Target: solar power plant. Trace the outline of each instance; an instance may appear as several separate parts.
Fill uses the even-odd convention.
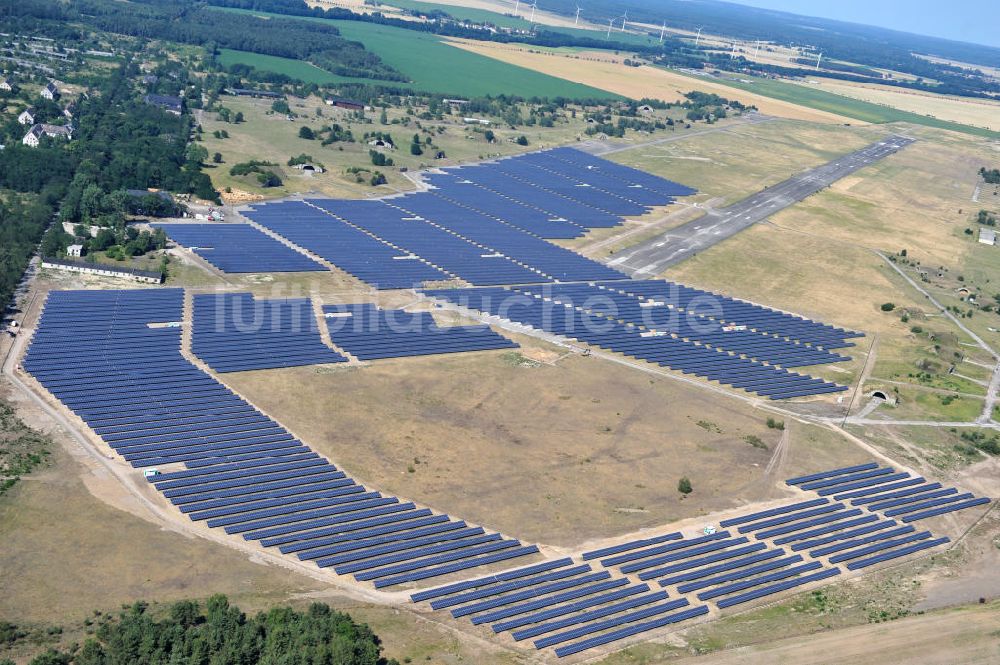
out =
[[[545,212],[550,219],[574,225],[578,236],[580,231],[591,228],[609,228],[622,224],[622,218],[604,210],[552,192],[536,184],[525,182],[486,164],[455,168],[442,174],[434,174],[424,177],[427,182],[443,193],[450,187],[471,186],[475,192],[484,190],[502,197],[519,200],[522,204]],[[541,233],[545,237],[552,237]]]
[[[445,229],[462,238],[537,271],[544,277],[531,282],[560,281],[614,280],[629,279],[625,274],[526,232],[510,223],[504,222],[474,210],[458,206],[431,194],[420,193],[389,199],[386,203],[425,220],[429,224]]]
[[[487,325],[438,327],[429,312],[410,313],[403,310],[385,310],[368,303],[363,304],[327,305],[323,307],[332,342],[360,360],[365,360],[509,348],[517,348],[516,343],[496,333]]]
[[[746,335],[714,338],[717,344],[733,339],[743,341],[740,352],[655,330],[648,330],[618,319],[618,314],[609,315],[604,307],[608,301],[584,301],[581,308],[549,298],[544,300],[536,288],[511,289],[491,288],[425,290],[426,295],[562,336],[572,338],[602,348],[754,393],[770,399],[780,399],[844,391],[847,387],[790,371],[783,366],[749,356]],[[756,339],[749,340],[759,344],[754,351],[762,357],[800,364],[813,361],[817,356],[831,360],[840,357],[801,347],[793,343],[761,335]]]
[[[194,321],[192,331],[192,352],[218,373],[330,363],[346,362],[347,358],[326,346],[320,336],[311,299],[305,298],[270,300],[256,300],[251,293],[217,293],[194,295]]]
[[[379,289],[411,288],[424,282],[460,278],[473,285],[530,284],[555,281],[626,280],[624,273],[546,241],[580,237],[590,228],[620,225],[623,214],[646,214],[652,205],[669,205],[675,196],[693,193],[692,189],[590,156],[574,156],[572,150],[556,159],[541,153],[427,175],[432,190],[380,200],[311,199],[307,202],[285,202],[257,205],[244,214],[254,221]],[[573,164],[572,159],[582,160],[586,165]]]
[[[534,287],[526,286],[516,288],[519,293],[550,299],[555,303],[582,308],[586,311],[604,313],[621,321],[653,331],[674,334],[685,340],[693,341],[774,365],[789,367],[813,365],[849,360],[846,356],[839,355],[815,346],[777,337],[764,331],[751,330],[742,326],[737,326],[700,314],[697,308],[687,309],[668,307],[667,302],[640,298],[617,291],[613,287],[605,289],[591,284],[558,284]]]
[[[137,469],[178,464],[180,468],[153,475],[148,480],[177,508],[191,519],[296,556],[381,588],[426,579],[537,553],[537,548],[361,486],[181,355],[182,289],[151,289],[115,291],[51,291],[23,366],[121,456]],[[122,363],[122,348],[141,348],[142,362]],[[80,371],[80,357],[88,358],[86,375]]]
[[[296,200],[258,205],[243,214],[248,218],[331,263],[362,281],[381,289],[412,288],[428,281],[449,280],[452,276],[410,252],[397,248],[308,204]]]
[[[549,277],[515,261],[487,247],[470,242],[440,227],[429,224],[411,214],[379,201],[358,201],[327,199],[310,199],[310,203],[337,217],[413,254],[421,256],[433,265],[472,284],[481,285],[513,284],[549,281]]]
[[[297,272],[326,271],[324,266],[247,224],[196,224],[178,223],[174,224],[154,224],[154,228],[161,228],[174,241],[189,248],[221,271],[231,273]]]
[[[856,506],[866,511],[895,519],[907,524],[925,519],[990,503],[991,499],[961,492],[955,488],[943,488],[940,483],[934,483],[872,462],[866,464],[830,470],[787,480],[786,484]]]
[[[644,303],[664,302],[685,312],[698,312],[725,323],[828,349],[833,349],[854,346],[846,339],[865,336],[863,333],[844,329],[707,291],[664,280],[632,280],[625,282],[600,284],[596,286],[637,297]]]
[[[434,610],[446,610],[455,618],[466,617],[475,625],[489,625],[494,633],[508,633],[516,641],[530,640],[537,649],[553,647],[557,657],[563,657],[651,630],[707,614],[708,606],[691,603],[685,598],[672,599],[663,590],[653,590],[647,583],[636,583],[607,571],[595,571],[588,563],[577,564],[569,557],[414,593],[410,598],[415,602],[427,602]]]

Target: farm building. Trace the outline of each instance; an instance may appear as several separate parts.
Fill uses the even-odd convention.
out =
[[[464,117],[463,120],[466,124],[477,124],[487,126],[491,124],[491,120],[471,117]]]
[[[244,96],[258,98],[266,98],[279,99],[283,96],[280,93],[271,91],[241,88],[226,88],[223,93],[235,96]]]
[[[154,94],[147,94],[144,98],[145,103],[159,107],[169,113],[176,115],[181,115],[182,111],[182,100],[180,97]]]
[[[35,107],[27,107],[18,117],[18,122],[23,125],[34,125],[37,113]]]
[[[81,257],[83,254],[83,244],[72,244],[67,247],[67,255],[71,257]]]
[[[983,244],[990,245],[996,245],[996,231],[991,229],[981,228],[979,231],[978,241]]]
[[[339,108],[350,110],[363,110],[365,106],[363,102],[351,99],[334,97],[326,99],[326,104]]]
[[[137,282],[153,284],[160,284],[163,279],[163,274],[159,272],[117,267],[108,265],[88,262],[63,260],[42,257],[42,267],[78,273],[125,279]]]

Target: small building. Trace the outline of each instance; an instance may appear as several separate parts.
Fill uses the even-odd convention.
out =
[[[982,228],[979,231],[979,235],[978,239],[979,243],[989,245],[996,245],[996,231],[992,229]]]
[[[53,138],[62,138],[68,140],[72,138],[73,127],[69,125],[64,126],[41,123],[32,126],[22,139],[22,144],[31,147],[38,147],[42,136],[47,136]]]
[[[446,98],[441,101],[445,104],[456,106],[463,106],[468,104],[469,102],[468,100],[460,99],[450,99]]]
[[[147,94],[144,98],[145,103],[158,107],[169,113],[180,116],[183,111],[183,101],[180,97],[154,94]]]
[[[463,122],[467,124],[477,124],[487,126],[491,125],[491,121],[487,119],[476,118],[472,117],[464,117]]]
[[[69,120],[73,120],[76,114],[76,104],[70,104],[65,108],[63,110],[63,116]]]
[[[434,155],[434,159],[445,159],[446,155],[445,151],[441,150],[437,150]]]
[[[226,88],[223,93],[235,96],[244,96],[258,98],[264,98],[279,99],[283,96],[281,93],[263,90],[239,88]]]
[[[29,126],[34,125],[36,121],[37,111],[34,107],[27,107],[18,117],[18,122],[23,125]]]
[[[143,84],[150,85],[155,85],[159,80],[157,75],[151,74],[146,74],[148,75],[143,75],[140,79]]]
[[[389,140],[382,138],[376,138],[368,141],[368,145],[372,147],[385,148],[391,150],[395,150],[396,146]]]
[[[349,110],[364,110],[365,106],[363,102],[346,98],[334,97],[326,99],[326,104],[332,106]]]
[[[71,272],[124,279],[141,283],[160,284],[163,280],[163,273],[154,271],[147,271],[131,268],[119,267],[84,261],[76,261],[56,259],[43,257],[41,263],[41,267]]]
[[[8,92],[12,92],[17,88],[16,84],[9,78],[5,77],[0,80],[0,91]]]
[[[67,247],[67,255],[71,257],[82,257],[83,253],[83,244],[72,244]]]
[[[51,80],[41,89],[41,96],[46,99],[51,100],[56,100],[60,95],[59,90]]]
[[[645,114],[649,114],[653,113],[653,108],[647,104],[639,106],[637,110],[641,113]]]

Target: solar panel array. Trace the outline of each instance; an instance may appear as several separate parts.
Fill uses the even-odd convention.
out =
[[[488,325],[438,327],[430,312],[409,313],[403,310],[381,309],[370,303],[362,304],[328,305],[323,307],[330,336],[334,344],[361,360],[367,360],[497,349],[516,348],[517,344],[493,331]]]
[[[830,496],[836,501],[843,501],[869,512],[878,513],[908,524],[932,517],[990,503],[990,499],[963,492],[953,487],[945,488],[939,483],[934,482],[870,462],[860,465],[831,470],[791,479],[786,481],[788,485],[815,492],[821,496]]]
[[[157,490],[190,519],[301,558],[383,588],[535,554],[539,549],[363,487],[292,436],[289,432],[184,358],[181,352],[182,289],[111,291],[51,291],[22,367],[76,414],[117,453],[136,468],[179,465],[149,478]],[[142,350],[133,362],[122,362],[122,349]],[[87,358],[86,372],[81,371],[80,358]]]
[[[342,200],[322,198],[255,205],[245,216],[368,283],[382,289],[409,288],[424,282],[459,278],[475,285],[523,284],[565,281],[626,279],[625,274],[547,241],[580,237],[590,229],[622,224],[622,215],[646,214],[653,206],[669,205],[675,197],[694,193],[690,188],[569,149],[557,149],[466,167],[461,167],[427,175],[431,190],[382,200]]]
[[[221,271],[229,273],[299,272],[324,271],[325,267],[292,248],[267,235],[247,224],[212,223],[200,224],[177,223],[173,224],[153,224],[155,228],[163,229],[172,240],[189,248]]]
[[[715,317],[701,314],[693,298],[681,299],[682,307],[669,307],[665,301],[631,291],[635,288],[668,291],[668,282],[626,282],[542,285],[505,288],[425,289],[426,295],[676,370],[701,377],[773,399],[780,399],[844,391],[848,387],[791,371],[787,367],[840,361],[847,358],[828,350],[823,344],[847,345],[843,338],[853,333],[757,306],[741,307],[747,304],[715,294],[705,294],[720,303]]]
[[[587,563],[577,564],[570,558],[563,558],[486,577],[468,580],[416,593],[410,597],[415,602],[428,602],[433,610],[447,610],[455,618],[466,617],[475,625],[489,625],[494,633],[509,633],[515,641],[531,640],[537,650],[553,646],[556,656],[563,657],[644,632],[707,614],[707,605],[690,603],[686,598],[672,599],[663,590],[653,590],[647,583],[634,583],[626,577],[614,575],[607,570],[596,571]]]
[[[330,363],[346,362],[347,358],[326,346],[320,336],[312,303],[309,298],[295,298],[276,300],[258,300],[250,293],[195,294],[193,302],[192,352],[216,372],[231,372]]]

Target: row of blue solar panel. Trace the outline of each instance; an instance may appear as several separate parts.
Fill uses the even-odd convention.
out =
[[[363,360],[496,349],[517,348],[517,344],[495,332],[487,325],[439,327],[429,312],[410,313],[403,310],[386,310],[367,304],[329,305],[323,307],[329,332],[332,342],[352,355]]]
[[[543,300],[529,296],[511,297],[511,291],[499,288],[425,290],[426,295],[510,320],[687,373],[699,376],[774,399],[779,399],[847,390],[842,386],[709,347],[662,334],[653,336],[634,326],[629,326],[612,319],[571,307],[546,307]]]
[[[189,248],[221,271],[230,273],[281,272],[300,272],[325,271],[324,266],[273,238],[246,224],[232,224],[210,223],[203,224],[185,223],[153,224],[153,226],[164,230],[170,239]]]
[[[307,298],[287,300],[256,300],[250,292],[194,295],[192,338],[192,352],[217,372],[241,371],[318,364],[345,362],[347,358],[327,347],[320,337],[311,300]]]
[[[97,430],[108,444],[136,467],[182,462],[185,468],[151,476],[150,482],[189,518],[266,545],[294,545],[301,558],[385,587],[536,553],[538,548],[466,524],[364,488],[185,359],[180,352],[180,328],[173,324],[182,318],[183,292],[178,290],[51,292],[24,364],[49,390]],[[255,301],[243,295],[196,300],[196,307],[223,304],[196,325],[196,336],[212,329],[211,317],[221,311],[224,335],[240,334],[240,325],[229,325],[228,317]],[[283,301],[272,321],[278,332],[297,326],[315,332],[316,325],[289,315],[301,302]],[[76,342],[85,338],[92,344],[88,368],[101,378],[91,381],[80,375]],[[121,367],[121,348],[134,343],[144,350],[143,363]],[[312,316],[311,306],[300,308]]]

